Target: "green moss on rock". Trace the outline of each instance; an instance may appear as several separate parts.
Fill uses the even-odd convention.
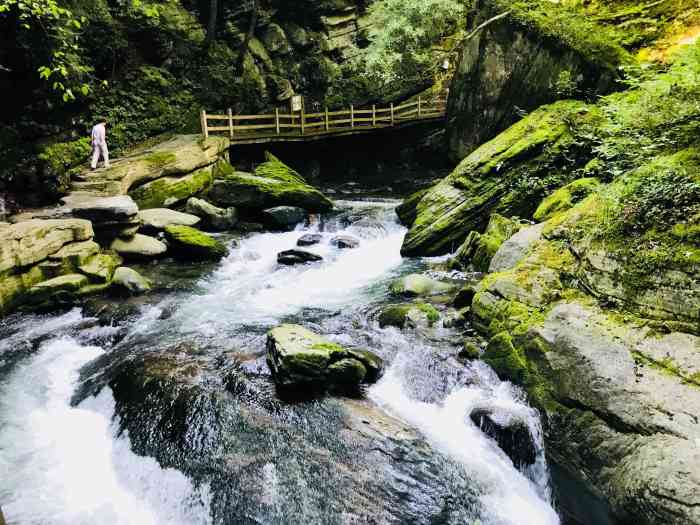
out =
[[[550,218],[557,213],[568,210],[576,203],[582,200],[601,186],[597,178],[581,178],[557,190],[549,196],[545,198],[535,212],[533,217],[537,222],[542,222]]]
[[[138,205],[140,209],[161,208],[171,206],[203,192],[208,189],[213,180],[212,167],[208,166],[183,177],[163,177],[132,189],[129,194]]]
[[[188,259],[195,259],[218,260],[228,255],[228,250],[225,245],[211,236],[196,229],[188,226],[180,225],[170,225],[165,228],[165,234],[171,249],[180,257]]]

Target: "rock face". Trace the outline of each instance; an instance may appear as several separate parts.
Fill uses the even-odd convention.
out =
[[[223,164],[218,171],[214,182],[208,193],[208,199],[220,206],[231,206],[258,211],[279,206],[292,206],[301,208],[309,212],[321,212],[331,210],[334,204],[318,190],[307,184],[301,176],[272,155],[267,154],[267,161],[257,167],[254,174],[234,171],[230,165]]]
[[[560,188],[544,199],[533,215],[534,219],[539,222],[552,218],[555,214],[566,211],[578,202],[582,200],[601,186],[597,178],[588,177],[579,179]]]
[[[578,94],[589,96],[604,93],[612,89],[619,74],[617,70],[626,58],[626,53],[612,42],[595,54],[575,40],[550,38],[546,25],[552,21],[536,19],[525,7],[521,8],[500,0],[479,0],[474,2],[468,19],[471,32],[475,31],[462,47],[451,87],[448,108],[447,138],[451,157],[457,162],[521,118],[517,111],[531,111],[542,105]],[[489,20],[493,20],[480,30],[474,30]]]
[[[473,230],[469,235],[450,262],[450,268],[483,272],[488,271],[491,260],[498,250],[503,242],[513,236],[524,225],[519,221],[506,218],[498,214],[492,214],[487,227],[483,235]]]
[[[268,332],[267,349],[267,361],[277,385],[282,390],[296,389],[299,394],[312,394],[329,390],[344,393],[355,393],[362,382],[374,382],[379,378],[383,366],[380,358],[369,352],[346,349],[298,325],[282,325]]]
[[[172,225],[165,228],[165,234],[167,239],[174,254],[181,258],[199,260],[218,260],[228,255],[228,250],[225,245],[209,235],[189,226],[180,226]]]
[[[293,265],[322,261],[323,257],[304,250],[293,249],[278,253],[277,260],[279,264],[290,266]]]
[[[495,212],[507,217],[514,216],[529,219],[548,190],[553,189],[574,172],[582,160],[578,153],[583,146],[584,140],[574,136],[570,122],[581,126],[597,118],[597,110],[583,103],[572,101],[562,101],[538,109],[503,133],[480,147],[462,161],[452,174],[430,189],[419,199],[412,199],[410,203],[414,210],[403,209],[403,217],[416,217],[402,245],[402,255],[440,255],[454,251],[462,244],[470,231],[482,232],[487,224],[489,213]]]
[[[220,208],[202,199],[193,197],[188,200],[185,208],[187,213],[200,217],[204,225],[216,231],[223,231],[232,229],[238,222],[238,214],[236,209],[231,207],[226,209]]]

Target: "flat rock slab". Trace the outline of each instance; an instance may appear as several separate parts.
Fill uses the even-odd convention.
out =
[[[156,257],[164,254],[167,250],[167,246],[162,242],[157,239],[141,234],[136,234],[132,239],[115,239],[112,243],[110,247],[119,254],[127,258],[143,258]]]
[[[63,201],[64,205],[73,216],[97,222],[131,222],[139,211],[138,207],[131,197],[124,195],[109,197],[99,197],[77,194],[72,194],[64,197]]]
[[[156,230],[162,230],[171,225],[177,225],[194,226],[200,222],[200,218],[195,215],[180,212],[166,208],[155,208],[153,209],[143,210],[139,212],[139,216],[144,227]]]

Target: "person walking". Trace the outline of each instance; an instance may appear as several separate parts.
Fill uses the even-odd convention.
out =
[[[110,166],[108,149],[106,139],[106,129],[107,123],[106,119],[102,119],[92,128],[91,135],[92,152],[91,167],[94,171],[97,167],[100,155],[102,156],[105,168],[109,168]]]

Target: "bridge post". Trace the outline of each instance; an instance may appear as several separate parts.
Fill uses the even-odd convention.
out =
[[[418,100],[417,111],[417,115],[419,119],[421,116],[421,97],[419,94]]]
[[[394,120],[395,122],[394,113],[394,104],[395,103],[391,102],[390,107],[391,122],[391,126],[394,126]]]
[[[230,138],[233,139],[234,133],[233,117],[232,110],[231,108],[228,108],[228,120],[229,128]]]
[[[300,116],[300,123],[301,135],[304,135],[305,133],[305,114],[303,106],[302,105],[302,110]]]
[[[350,108],[351,124],[351,128],[354,128],[354,107],[351,103]]]
[[[376,127],[376,105],[373,105],[372,108],[372,123],[373,127]]]
[[[325,107],[325,130],[328,131],[329,131],[329,114],[328,107]]]
[[[208,139],[209,134],[208,132],[208,128],[206,112],[203,108],[200,115],[201,119],[201,121],[202,133],[205,139]]]

